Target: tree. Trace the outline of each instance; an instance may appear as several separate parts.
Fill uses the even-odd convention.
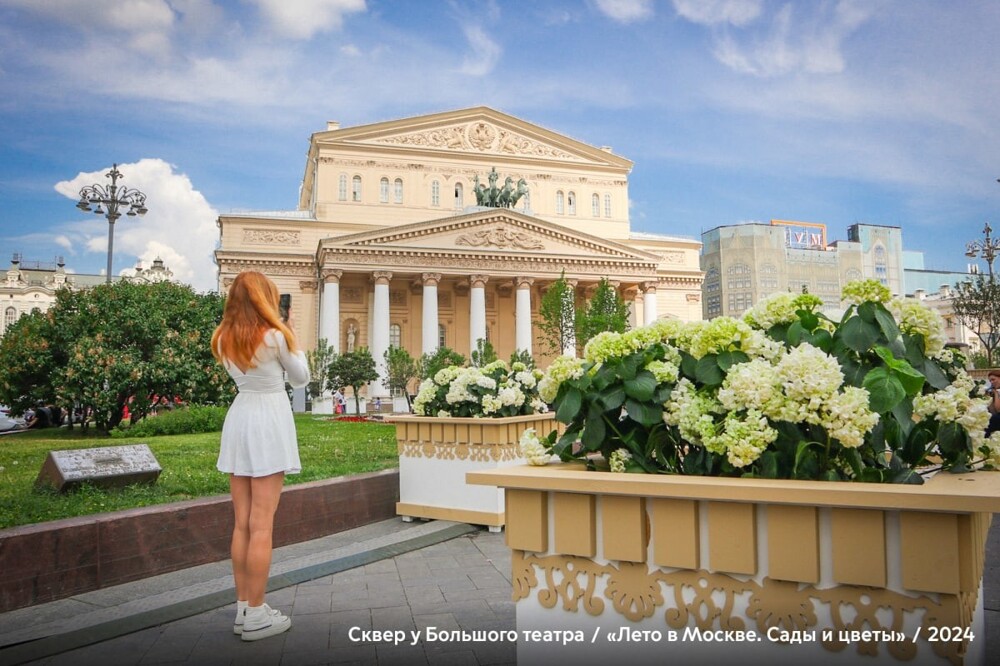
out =
[[[579,312],[576,319],[576,331],[578,340],[583,344],[601,332],[611,332],[622,333],[628,329],[629,310],[627,305],[617,292],[610,284],[606,278],[601,278],[587,308]]]
[[[536,366],[535,361],[531,354],[526,350],[515,349],[510,356],[509,364],[511,368],[516,363],[521,363],[530,369]]]
[[[443,346],[437,349],[433,354],[423,354],[420,359],[419,364],[419,375],[421,379],[431,378],[440,370],[446,367],[453,366],[461,366],[465,364],[466,358],[459,353],[452,350],[449,347]]]
[[[1000,286],[991,275],[986,277],[980,274],[960,283],[956,287],[952,305],[956,317],[979,338],[983,345],[990,366],[993,367],[995,350],[1000,346]]]
[[[477,340],[477,348],[471,352],[471,364],[475,367],[482,367],[497,360],[497,354],[492,344],[487,340],[481,338]]]
[[[336,352],[325,338],[319,338],[315,350],[306,353],[307,361],[310,373],[310,381],[307,387],[309,392],[313,399],[320,398],[326,386],[329,366]]]
[[[396,389],[401,390],[406,398],[408,407],[410,407],[410,395],[408,389],[409,383],[419,375],[418,362],[402,347],[391,346],[385,353],[387,377],[383,381],[384,385],[391,391]]]
[[[362,386],[379,378],[376,368],[374,358],[367,347],[362,347],[345,354],[335,354],[329,366],[326,387],[331,390],[336,390],[345,386],[350,386],[353,391],[356,407],[356,413],[360,416],[360,390]]]
[[[155,396],[178,397],[188,403],[229,403],[235,390],[225,370],[212,357],[209,339],[222,316],[223,298],[216,294],[197,295],[190,287],[170,282],[139,284],[121,281],[79,291],[61,289],[47,313],[30,315],[10,329],[0,344],[0,400],[18,408],[41,400],[51,402],[71,412],[75,406],[89,411],[97,428],[107,431],[119,424],[127,405],[134,421],[148,414]]]
[[[542,344],[550,354],[559,355],[568,349],[575,349],[576,345],[575,318],[575,289],[566,281],[564,272],[557,281],[553,282],[540,301],[539,310],[539,327]]]

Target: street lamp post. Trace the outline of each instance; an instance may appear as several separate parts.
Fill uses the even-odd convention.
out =
[[[117,164],[113,164],[112,170],[105,175],[111,179],[111,185],[106,187],[98,184],[83,187],[80,192],[80,200],[76,206],[82,211],[89,212],[92,205],[96,205],[95,214],[105,216],[109,223],[107,267],[106,283],[110,283],[112,279],[112,268],[114,225],[121,216],[120,209],[124,206],[128,206],[127,216],[143,216],[148,210],[145,205],[146,195],[137,189],[131,189],[117,184],[118,180],[122,178],[122,174],[117,168]]]
[[[983,232],[985,236],[985,240],[975,240],[967,243],[966,257],[975,258],[982,257],[988,264],[988,269],[991,282],[993,277],[993,263],[995,259],[1000,253],[1000,239],[991,238],[992,229],[988,221],[985,225]]]

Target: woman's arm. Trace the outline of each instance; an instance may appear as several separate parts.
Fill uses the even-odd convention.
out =
[[[280,331],[274,330],[274,336],[277,343],[278,357],[280,363],[286,372],[288,383],[297,389],[306,386],[310,380],[310,374],[304,351],[300,351],[293,353],[289,350],[284,336]]]

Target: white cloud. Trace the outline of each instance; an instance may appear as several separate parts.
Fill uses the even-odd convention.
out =
[[[259,8],[263,16],[279,35],[295,39],[309,39],[318,33],[340,29],[345,15],[365,11],[366,7],[365,0],[252,0]]]
[[[340,52],[346,56],[354,58],[359,57],[361,53],[360,49],[356,46],[352,44],[348,44],[340,47]]]
[[[493,70],[500,58],[502,51],[501,47],[478,25],[464,25],[463,30],[472,50],[471,54],[466,56],[460,71],[471,76],[485,76]]]
[[[694,23],[705,25],[728,24],[741,27],[753,22],[760,16],[762,9],[762,0],[673,0],[674,8],[680,16]]]
[[[218,241],[217,212],[194,187],[186,175],[175,172],[174,167],[161,159],[143,159],[135,163],[118,165],[124,177],[118,184],[138,189],[147,195],[148,213],[143,217],[122,217],[114,227],[114,264],[119,267],[126,263],[134,265],[137,257],[148,267],[158,255],[173,273],[176,280],[190,284],[199,291],[217,289],[217,270],[212,257]],[[107,223],[99,219],[67,224],[66,235],[77,235],[87,252],[107,254]],[[81,188],[88,185],[109,183],[105,170],[80,174],[71,180],[59,182],[55,187],[57,192],[76,201]]]
[[[600,11],[615,21],[622,23],[629,23],[646,19],[653,16],[653,5],[652,0],[596,0],[595,4]]]
[[[679,16],[695,23],[713,27],[714,48],[713,53],[717,60],[736,72],[763,78],[770,78],[802,72],[809,74],[836,74],[847,70],[842,43],[868,20],[875,11],[870,4],[861,4],[854,0],[844,0],[832,5],[785,4],[773,14],[768,22],[756,29],[751,24],[758,23],[762,15],[762,4],[756,0],[719,0],[711,2],[698,2],[694,0],[673,0]]]
[[[52,239],[55,244],[65,249],[69,252],[73,252],[73,243],[67,236],[63,234],[59,234]]]

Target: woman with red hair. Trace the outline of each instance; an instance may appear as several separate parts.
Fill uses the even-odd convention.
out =
[[[227,414],[222,433],[217,469],[229,474],[235,521],[231,545],[232,564],[237,597],[237,614],[233,630],[247,642],[282,633],[290,628],[290,618],[263,602],[271,563],[273,522],[285,475],[301,472],[294,420],[285,387],[286,379],[294,387],[306,386],[310,378],[304,353],[298,350],[289,315],[288,323],[283,322],[279,313],[279,293],[273,282],[261,273],[249,271],[239,274],[229,288],[222,321],[212,336],[212,351],[237,384],[238,393]]]

